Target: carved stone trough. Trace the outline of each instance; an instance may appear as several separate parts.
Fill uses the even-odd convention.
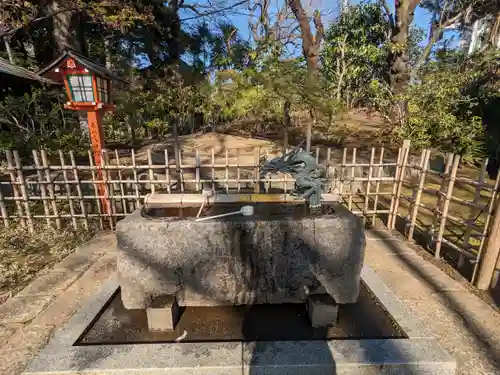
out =
[[[248,305],[256,304],[311,303],[312,296],[324,296],[313,299],[314,305],[331,305],[330,313],[336,304],[355,303],[359,295],[360,275],[363,264],[365,245],[364,229],[361,220],[344,207],[331,201],[325,203],[321,212],[309,213],[305,202],[288,199],[271,202],[262,202],[262,196],[215,197],[205,205],[208,215],[238,210],[243,204],[252,205],[255,214],[249,217],[238,215],[196,222],[195,213],[200,209],[195,196],[185,195],[179,207],[158,204],[158,196],[149,197],[144,208],[135,212],[119,222],[116,229],[118,247],[117,266],[123,304],[128,309],[152,309],[158,299],[176,301],[181,306]],[[318,317],[313,319],[313,326],[325,320]],[[334,324],[336,317],[332,312],[329,324]],[[232,204],[226,201],[234,198]]]

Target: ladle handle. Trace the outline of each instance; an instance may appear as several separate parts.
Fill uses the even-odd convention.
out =
[[[212,219],[224,217],[233,215],[240,214],[241,212],[241,210],[238,211],[227,213],[211,216],[200,218],[196,219],[196,221],[200,221]]]

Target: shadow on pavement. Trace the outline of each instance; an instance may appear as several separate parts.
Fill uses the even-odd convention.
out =
[[[406,254],[401,252],[394,237],[388,237],[389,232],[372,228],[371,233],[385,244],[389,249],[393,251],[395,257],[401,260],[413,276],[425,282],[428,286],[434,290],[441,303],[447,308],[447,312],[454,318],[459,320],[471,335],[477,348],[481,351],[487,354],[485,361],[493,368],[500,369],[500,346],[495,344],[492,340],[487,337],[492,335],[479,325],[476,317],[474,317],[468,309],[464,307],[452,293],[439,293],[440,289],[440,285],[436,281],[424,274],[418,266],[412,263],[411,258]],[[424,322],[431,328],[432,328],[432,322]],[[491,318],[495,318],[493,314]],[[453,352],[449,354],[455,355]]]

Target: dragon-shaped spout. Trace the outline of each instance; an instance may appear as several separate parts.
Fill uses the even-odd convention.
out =
[[[321,207],[321,195],[324,190],[326,170],[321,166],[317,164],[314,156],[307,152],[296,148],[280,157],[269,160],[261,159],[260,170],[261,178],[265,177],[268,173],[275,174],[279,172],[288,174],[296,180],[292,194],[302,199],[307,200],[310,208],[315,209]]]

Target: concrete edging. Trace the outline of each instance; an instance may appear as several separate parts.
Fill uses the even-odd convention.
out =
[[[30,364],[24,374],[28,375],[55,374],[124,374],[156,375],[161,374],[247,375],[266,374],[324,374],[349,375],[411,373],[450,375],[456,372],[456,361],[444,351],[423,325],[414,319],[402,303],[369,267],[364,266],[361,279],[376,296],[407,334],[408,339],[379,339],[281,342],[221,342],[117,345],[73,346],[88,326],[120,287],[114,274],[97,293],[91,296],[83,308],[74,315],[66,326],[58,330],[48,344]]]

